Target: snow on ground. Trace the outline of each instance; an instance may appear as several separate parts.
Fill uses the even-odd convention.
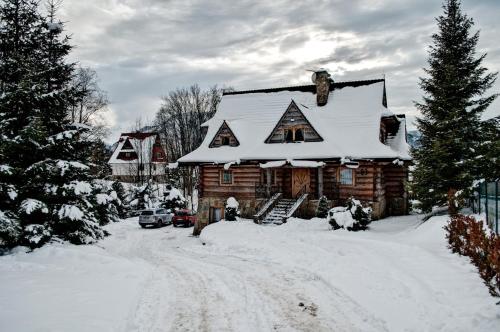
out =
[[[414,216],[387,219],[373,223],[369,231],[356,233],[340,230],[333,232],[324,220],[305,221],[297,219],[279,227],[254,225],[251,221],[221,222],[205,229],[200,238],[191,237],[192,228],[140,229],[135,218],[108,226],[111,236],[94,246],[74,246],[66,244],[52,244],[27,255],[20,251],[0,258],[0,331],[303,331],[500,331],[500,313],[474,268],[467,259],[450,253],[447,249],[442,228],[447,217],[435,217],[423,224]]]

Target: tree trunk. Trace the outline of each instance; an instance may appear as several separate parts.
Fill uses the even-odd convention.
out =
[[[447,195],[448,199],[448,211],[451,216],[458,214],[458,203],[456,195],[458,189],[450,188],[449,187]]]

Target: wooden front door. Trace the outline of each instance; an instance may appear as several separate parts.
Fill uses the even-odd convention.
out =
[[[305,168],[295,168],[293,169],[292,170],[292,197],[296,197],[301,191],[305,186],[305,192],[308,193],[310,188],[310,173],[309,169]]]

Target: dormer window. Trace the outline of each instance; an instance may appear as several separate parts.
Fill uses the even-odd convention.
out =
[[[305,141],[304,140],[304,135],[303,128],[293,128],[293,127],[284,130],[284,142],[288,143],[299,142]]]
[[[209,145],[210,148],[216,148],[222,146],[229,146],[234,147],[239,145],[239,143],[236,137],[232,131],[229,127],[229,125],[224,121],[223,123]]]
[[[265,142],[268,143],[282,143],[305,142],[319,142],[323,140],[316,130],[313,127],[294,101],[292,101]]]

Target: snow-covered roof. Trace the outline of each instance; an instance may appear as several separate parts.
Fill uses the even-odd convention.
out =
[[[304,86],[299,89],[290,88],[249,91],[245,93],[237,92],[224,95],[213,118],[203,124],[208,127],[207,134],[200,147],[177,161],[181,163],[201,163],[205,162],[222,163],[256,160],[316,160],[348,157],[352,159],[398,158],[405,160],[410,159],[408,146],[406,139],[404,117],[396,117],[401,122],[398,134],[390,139],[386,145],[379,141],[381,117],[394,116],[383,104],[385,84],[384,80],[375,80],[360,84],[335,84],[329,93],[327,105],[317,106],[316,95],[309,86]],[[265,143],[266,139],[271,133],[292,101],[294,102],[323,140],[319,142],[277,143]],[[236,146],[223,146],[211,148],[208,146],[225,120],[240,144]]]
[[[108,162],[110,164],[124,164],[137,163],[137,159],[133,160],[126,160],[118,159],[119,152],[136,152],[140,163],[150,163],[152,159],[153,153],[153,146],[157,138],[157,134],[143,133],[125,133],[120,136],[117,146],[114,151]],[[130,142],[133,149],[123,149],[123,145],[128,141]]]

